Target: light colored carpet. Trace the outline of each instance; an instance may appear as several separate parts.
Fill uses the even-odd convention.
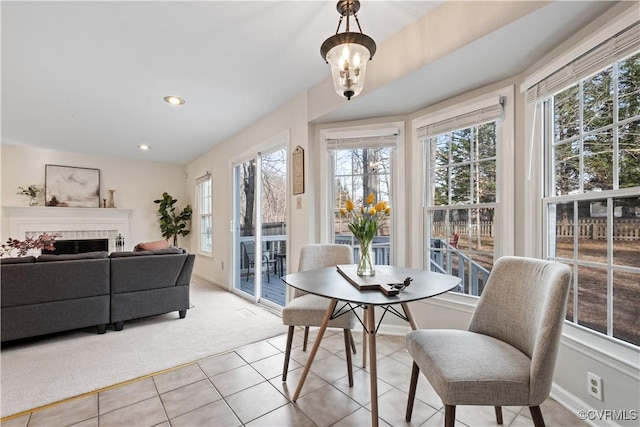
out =
[[[179,319],[177,312],[126,322],[123,330],[117,332],[110,328],[105,335],[97,335],[95,328],[84,329],[13,346],[5,346],[0,353],[0,416],[4,417],[177,366],[227,351],[285,333],[286,329],[280,317],[233,294],[194,278],[191,288],[191,302],[194,307],[189,310],[185,319]]]

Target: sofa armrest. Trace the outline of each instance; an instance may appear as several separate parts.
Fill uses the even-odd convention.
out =
[[[185,263],[177,280],[176,285],[189,285],[190,283],[195,261],[195,254],[188,254]]]

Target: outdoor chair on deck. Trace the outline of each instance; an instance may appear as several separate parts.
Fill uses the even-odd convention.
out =
[[[460,234],[459,232],[455,232],[453,238],[449,241],[448,245],[454,248],[457,248],[459,239],[460,238]]]
[[[292,345],[295,326],[305,326],[303,351],[306,351],[309,330],[309,326],[320,327],[326,311],[330,303],[329,299],[294,289],[294,298],[282,309],[282,319],[284,324],[289,326],[283,371],[282,382],[286,381]],[[353,264],[353,250],[349,245],[333,244],[314,244],[305,246],[301,249],[298,272],[335,266],[341,264]],[[356,324],[357,320],[353,311],[348,311],[344,314],[329,321],[328,327],[343,328],[349,382],[349,386],[353,386],[352,362],[351,351],[356,352],[351,330]]]
[[[250,275],[251,271],[251,267],[254,267],[254,276],[256,268],[255,261],[255,242],[252,241],[248,242],[241,242],[242,255],[244,259],[245,264],[247,267],[247,279]],[[271,283],[270,282],[270,272],[269,265],[275,265],[276,260],[270,260],[265,253],[260,253],[261,263],[261,271],[266,268],[267,278],[267,282]]]
[[[468,330],[419,330],[408,333],[406,339],[407,350],[414,360],[405,420],[410,421],[414,402],[418,377],[421,370],[445,405],[445,427],[454,427],[456,405],[477,405],[494,406],[498,424],[502,424],[502,406],[529,406],[535,427],[544,426],[544,420],[539,406],[549,395],[565,315],[572,270],[567,265],[537,259],[514,257],[503,257],[496,262],[473,314]]]

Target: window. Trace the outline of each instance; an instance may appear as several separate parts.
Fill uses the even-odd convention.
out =
[[[198,218],[199,236],[199,251],[207,253],[212,253],[212,205],[211,182],[211,177],[209,173],[197,181]]]
[[[426,192],[425,215],[425,240],[429,270],[459,276],[463,281],[454,291],[476,296],[480,295],[493,264],[496,243],[495,222],[497,204],[498,142],[498,130],[502,121],[503,108],[502,99],[498,103],[467,113],[453,116],[418,129],[418,139],[423,143],[425,155],[425,184]]]
[[[347,199],[353,201],[356,206],[361,206],[369,194],[374,194],[376,201],[385,201],[393,207],[392,190],[392,165],[395,154],[398,136],[396,131],[394,135],[333,139],[327,139],[326,143],[329,150],[332,189],[331,206],[332,214],[333,242],[351,245],[354,249],[354,259],[358,259],[359,253],[358,243],[348,228],[346,221],[339,213],[339,208],[344,208]],[[376,265],[390,265],[392,257],[392,216],[385,220],[378,230],[372,246]]]
[[[545,165],[546,185],[543,203],[547,226],[546,257],[569,265],[573,268],[574,279],[569,298],[567,320],[605,335],[640,346],[640,327],[638,314],[640,305],[640,51],[629,55],[614,55],[605,66],[540,99],[544,113],[546,160]],[[586,53],[585,58],[589,58],[594,53]],[[620,33],[616,38],[626,36]]]

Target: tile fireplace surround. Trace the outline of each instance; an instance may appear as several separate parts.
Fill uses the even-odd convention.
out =
[[[3,242],[9,237],[20,240],[28,237],[36,237],[44,232],[58,234],[57,240],[82,239],[109,239],[109,252],[114,252],[116,248],[115,241],[119,233],[125,238],[125,242],[129,242],[129,225],[132,209],[102,208],[81,208],[33,206],[35,207],[2,207],[2,214],[3,230],[8,230],[8,235],[3,237]]]

